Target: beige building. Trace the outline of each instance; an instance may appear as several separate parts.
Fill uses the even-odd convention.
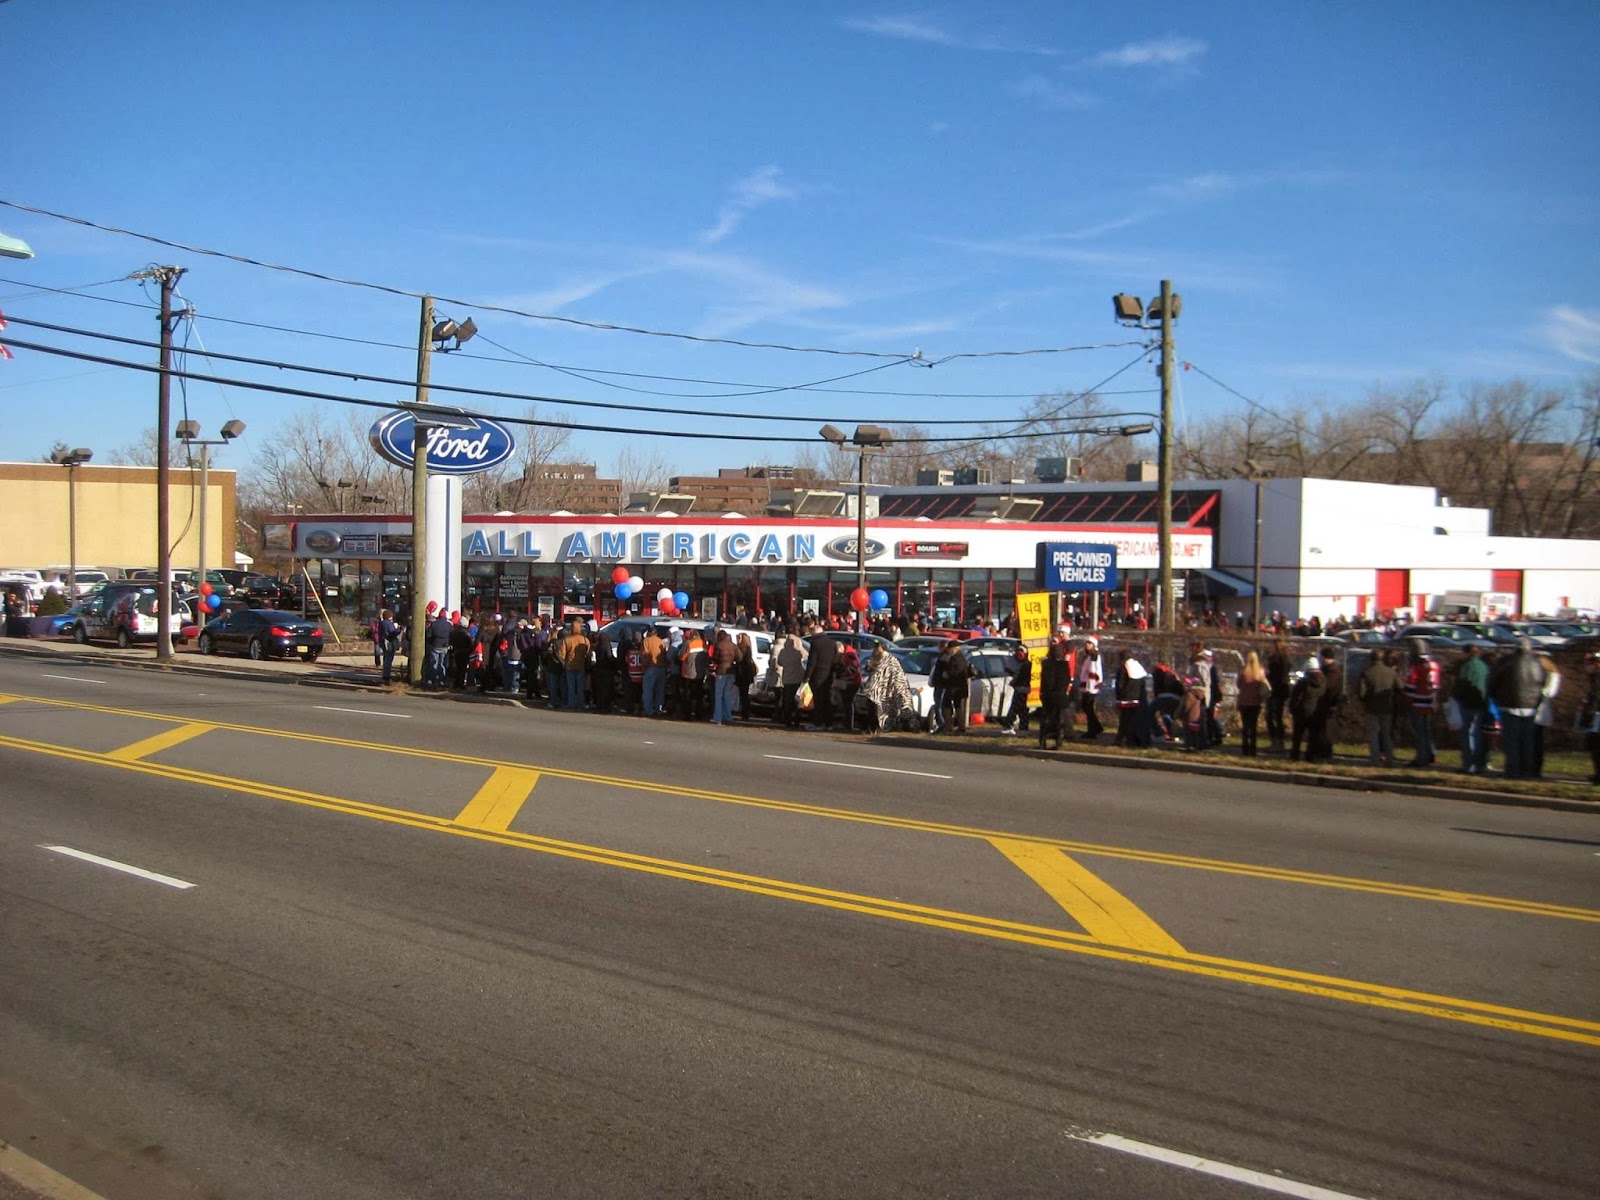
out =
[[[75,498],[69,505],[69,468],[48,463],[0,463],[0,567],[42,568],[69,565],[69,511],[76,506],[76,564],[104,569],[154,567],[157,563],[157,472],[155,468],[85,465],[73,468]],[[196,569],[200,544],[200,470],[174,466],[168,488],[173,567]],[[236,525],[236,472],[212,468],[209,472],[206,526],[206,567],[235,567]]]

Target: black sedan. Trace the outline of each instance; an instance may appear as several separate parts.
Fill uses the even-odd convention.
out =
[[[306,661],[316,661],[323,649],[323,627],[292,613],[269,609],[237,609],[218,619],[208,622],[198,636],[198,652],[208,655],[230,650],[246,654],[253,659],[260,660],[270,657],[286,657],[295,652]]]

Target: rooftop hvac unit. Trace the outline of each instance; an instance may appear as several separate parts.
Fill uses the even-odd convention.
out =
[[[953,472],[955,485],[960,486],[989,485],[993,483],[993,470],[989,467],[971,467],[958,469]]]
[[[1041,483],[1060,483],[1078,479],[1082,474],[1082,466],[1081,459],[1076,457],[1053,457],[1037,459],[1035,474]]]
[[[917,472],[916,480],[917,486],[949,486],[953,483],[954,472],[948,469],[922,469]]]

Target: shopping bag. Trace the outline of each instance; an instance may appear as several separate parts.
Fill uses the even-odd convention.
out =
[[[1452,696],[1444,704],[1444,714],[1448,728],[1453,731],[1460,731],[1464,724],[1460,703]]]
[[[796,696],[796,705],[799,710],[809,710],[813,705],[813,693],[810,685],[807,681],[801,685]]]

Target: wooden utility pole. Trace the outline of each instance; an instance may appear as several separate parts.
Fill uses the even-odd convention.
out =
[[[1158,570],[1159,614],[1158,627],[1163,632],[1173,632],[1178,605],[1173,594],[1172,549],[1172,403],[1174,356],[1173,335],[1173,296],[1171,280],[1162,280],[1160,304],[1160,368],[1161,411],[1158,458],[1158,526],[1159,560]]]
[[[158,599],[156,653],[158,660],[170,661],[173,656],[171,616],[173,588],[170,535],[170,380],[173,326],[172,299],[175,285],[187,269],[175,266],[149,267],[134,274],[133,278],[157,281],[160,285],[160,338],[158,388],[157,455],[157,567],[159,594]]]
[[[422,686],[426,660],[426,548],[427,430],[422,412],[414,412],[412,513],[412,605],[408,678],[411,686]],[[431,296],[423,296],[421,302],[421,314],[418,347],[415,402],[419,406],[427,405],[434,311]]]

